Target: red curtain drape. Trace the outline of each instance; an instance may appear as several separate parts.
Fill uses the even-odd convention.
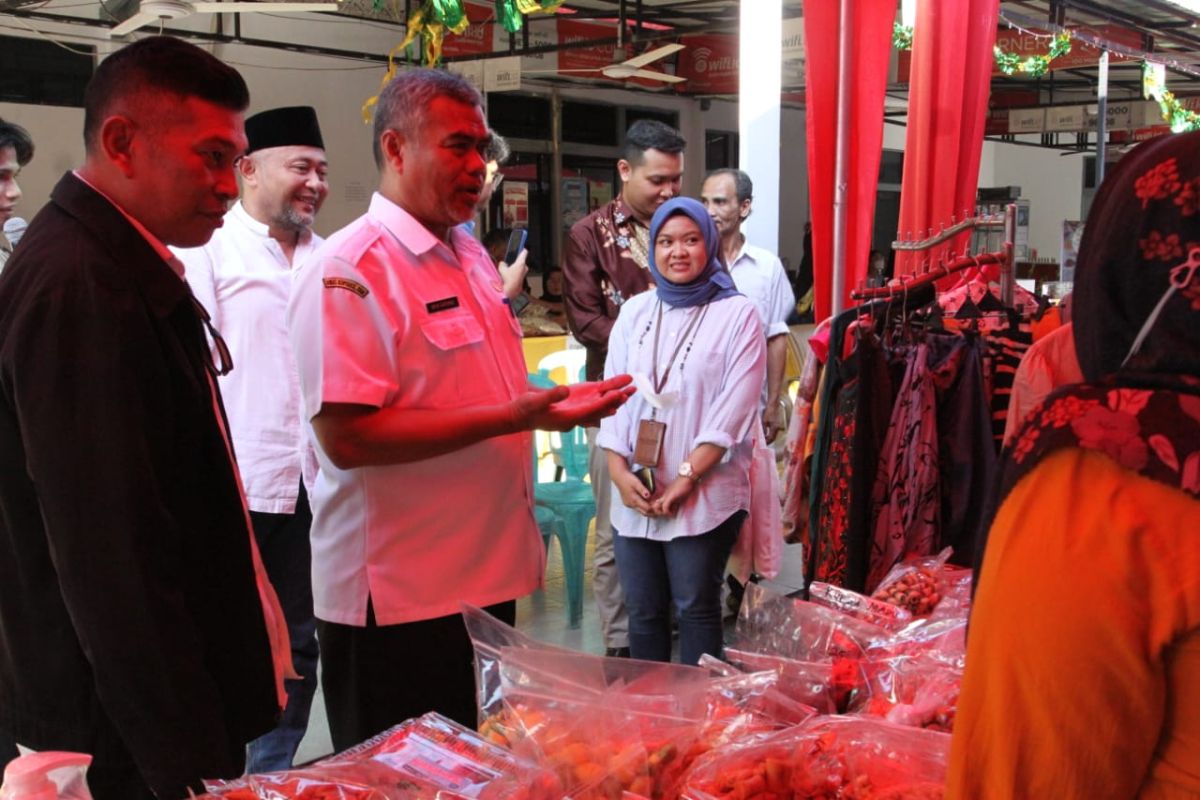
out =
[[[999,0],[920,0],[914,29],[907,128],[899,224],[900,235],[920,238],[973,214],[993,67],[993,50],[997,28]],[[898,251],[895,268],[896,276],[920,271],[925,263],[934,264],[951,250],[961,254],[969,242],[970,232],[965,232],[936,250],[917,254]]]
[[[843,307],[849,307],[849,291],[865,278],[872,231],[879,164],[881,156],[884,105],[896,0],[841,0],[851,4],[850,56],[852,80],[846,89],[852,93],[847,172],[848,220]],[[807,151],[816,319],[822,319],[832,312],[832,257],[834,187],[838,115],[839,2],[833,0],[805,3]]]

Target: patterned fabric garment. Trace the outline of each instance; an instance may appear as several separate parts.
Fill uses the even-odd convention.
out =
[[[821,363],[810,347],[802,369],[798,391],[787,433],[785,448],[785,470],[783,482],[784,499],[782,513],[785,534],[788,541],[803,543],[806,552],[810,550],[808,521],[809,491],[809,471],[811,452],[809,448],[814,431],[815,405],[821,371]]]
[[[844,386],[833,404],[832,437],[827,459],[827,472],[820,498],[817,528],[810,558],[812,579],[842,586],[848,570],[848,539],[851,491],[851,468],[853,463],[858,395],[857,381],[851,381]]]
[[[923,342],[913,347],[908,356],[907,367],[898,391],[882,452],[871,501],[875,520],[866,590],[872,591],[890,568],[907,553],[931,553],[938,540],[940,511],[939,456],[936,414],[936,387],[929,365],[929,345]]]
[[[1003,443],[1008,411],[1017,370],[1025,353],[1033,343],[1032,328],[1027,319],[1023,319],[1017,326],[985,334],[984,339],[986,346],[984,355],[985,385],[991,409],[992,430],[996,451],[998,454]]]
[[[938,386],[937,413],[941,499],[940,540],[935,550],[952,547],[951,563],[970,567],[974,562],[979,522],[995,489],[998,477],[998,459],[992,435],[991,414],[984,392],[981,354],[985,346],[978,336],[929,335],[928,340],[936,360],[935,380]]]

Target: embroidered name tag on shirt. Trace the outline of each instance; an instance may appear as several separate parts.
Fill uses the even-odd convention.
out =
[[[360,283],[351,279],[331,277],[327,277],[323,279],[324,288],[329,289],[345,289],[351,291],[361,297],[366,297],[369,293],[369,289]]]
[[[450,297],[430,302],[426,304],[427,312],[431,314],[443,311],[454,309],[459,307],[459,299],[455,296]]]

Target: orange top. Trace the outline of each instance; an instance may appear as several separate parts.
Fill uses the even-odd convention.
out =
[[[946,798],[1009,800],[1052,798],[1195,798],[1200,795],[1200,500],[1130,472],[1098,452],[1068,449],[1051,454],[1009,493],[992,526],[970,628],[966,672],[958,707]]]

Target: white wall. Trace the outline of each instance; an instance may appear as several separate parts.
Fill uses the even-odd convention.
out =
[[[1039,258],[1059,258],[1062,221],[1080,219],[1083,178],[1083,154],[1067,154],[1053,149],[985,141],[979,181],[979,186],[1021,186],[1021,198],[1028,198],[1031,202],[1030,227],[1030,246],[1037,250]]]

